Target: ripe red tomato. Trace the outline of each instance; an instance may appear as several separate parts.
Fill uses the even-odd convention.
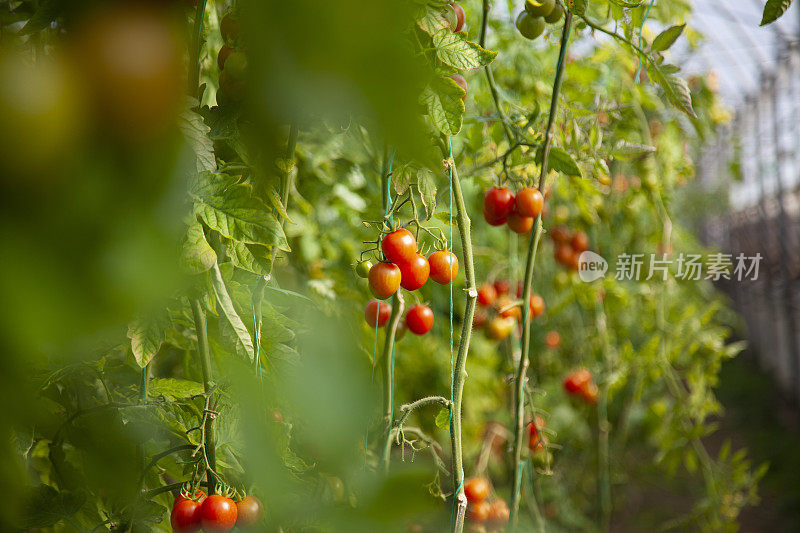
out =
[[[464,492],[467,499],[470,504],[475,504],[484,501],[490,496],[491,488],[488,480],[484,477],[471,477],[466,480],[464,484]]]
[[[475,311],[473,317],[473,321],[472,325],[473,329],[479,329],[485,325],[488,319],[487,313],[479,309]]]
[[[545,337],[545,345],[551,349],[555,349],[559,347],[561,343],[561,339],[560,334],[556,331],[549,331]]]
[[[485,219],[490,225],[497,226],[505,224],[514,207],[515,199],[511,191],[505,188],[499,188],[495,187],[488,190],[484,196],[483,213]]]
[[[503,295],[508,293],[510,289],[510,282],[505,279],[499,279],[494,282],[493,285],[498,295]]]
[[[480,501],[470,505],[467,513],[468,517],[472,522],[480,524],[487,521],[491,512],[491,504],[487,501]]]
[[[465,93],[462,97],[462,101],[465,100],[468,93],[468,88],[466,80],[461,74],[454,74],[449,77],[458,84],[462,88]]]
[[[231,499],[222,495],[215,494],[208,497],[200,507],[200,513],[202,529],[207,533],[229,531],[235,526],[238,515],[238,509],[236,503]]]
[[[458,261],[456,255],[450,252],[442,249],[431,254],[428,259],[430,267],[430,277],[436,282],[440,284],[449,284],[456,276],[458,272]]]
[[[535,318],[543,314],[545,307],[545,303],[543,298],[539,295],[534,293],[531,297],[529,304],[529,310],[531,317]]]
[[[574,233],[571,240],[571,245],[574,250],[579,254],[589,249],[589,239],[586,233],[579,230]]]
[[[555,253],[555,258],[558,262],[564,266],[569,267],[573,264],[574,258],[576,255],[570,244],[566,243],[562,243],[557,246]]]
[[[535,218],[542,212],[544,205],[544,200],[543,196],[539,190],[534,188],[525,188],[516,195],[515,201],[516,211],[522,216]]]
[[[522,235],[530,233],[534,223],[534,218],[520,215],[515,209],[507,218],[507,223],[510,229],[514,232]]]
[[[365,319],[368,325],[372,328],[385,326],[389,319],[393,308],[388,303],[372,299],[367,305],[365,311]]]
[[[484,307],[490,306],[494,303],[497,298],[497,292],[494,286],[489,284],[484,284],[479,288],[478,293],[477,300],[478,304]]]
[[[240,31],[240,24],[238,19],[234,18],[231,13],[227,13],[222,19],[220,23],[220,29],[222,37],[225,42],[230,42],[238,38]]]
[[[413,260],[417,254],[417,245],[416,240],[412,233],[405,228],[401,228],[390,233],[385,236],[382,241],[381,246],[383,253],[389,261],[398,264],[408,262]]]
[[[598,388],[593,382],[589,382],[580,390],[580,394],[586,403],[593,405],[597,403],[597,400],[599,392]]]
[[[497,298],[496,306],[499,316],[506,318],[513,318],[517,320],[521,319],[521,310],[519,305],[513,305],[515,300],[505,294]]]
[[[545,420],[537,414],[529,425],[529,448],[535,452],[545,448],[548,442],[546,436],[539,431],[546,426]]]
[[[193,533],[199,531],[201,527],[201,510],[202,504],[198,501],[187,499],[180,499],[180,496],[175,502],[170,517],[170,523],[175,533]]]
[[[406,323],[405,318],[401,318],[398,323],[397,327],[395,331],[395,341],[399,341],[403,338],[408,330]]]
[[[492,502],[489,514],[487,521],[497,526],[502,526],[508,523],[510,516],[510,511],[505,501],[505,500],[498,498]]]
[[[399,267],[393,263],[388,263],[382,262],[374,265],[370,270],[368,277],[370,288],[375,295],[380,298],[387,298],[396,292],[400,286],[401,280],[401,271]]]
[[[569,232],[565,227],[561,226],[556,226],[551,229],[549,233],[551,238],[553,242],[559,244],[566,243],[570,240],[570,236]]]
[[[406,289],[412,291],[421,288],[427,281],[430,274],[430,266],[427,259],[422,254],[416,254],[410,261],[399,264],[401,275],[401,286]]]
[[[261,522],[264,514],[263,507],[259,499],[251,495],[249,495],[236,503],[238,515],[237,514],[236,526],[240,528],[249,528],[254,526]]]
[[[564,380],[563,385],[566,392],[572,395],[579,394],[592,380],[592,376],[588,369],[584,368],[580,368],[568,373]]]
[[[412,306],[407,312],[405,318],[408,329],[413,333],[417,335],[422,335],[428,332],[432,327],[434,320],[434,315],[431,309],[425,305],[417,304],[419,305]]]

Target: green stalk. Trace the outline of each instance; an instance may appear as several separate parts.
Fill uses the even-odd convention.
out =
[[[195,97],[199,97],[199,87],[200,69],[199,60],[201,45],[204,20],[204,14],[207,0],[199,0],[196,7],[194,32],[192,39],[191,47],[189,51],[190,58],[189,65],[189,74],[188,78],[189,88],[189,94]]]
[[[522,448],[524,440],[524,391],[527,378],[531,340],[531,323],[528,303],[531,297],[534,265],[543,228],[540,214],[537,218],[530,238],[527,256],[522,300],[523,314],[523,330],[521,355],[515,378],[515,434],[513,446],[513,476],[514,482],[512,486],[509,527],[513,530],[516,526],[518,515],[522,477]],[[547,126],[544,139],[542,164],[538,187],[544,196],[547,180],[550,149],[553,135],[553,129],[563,77],[566,53],[572,22],[572,13],[567,11],[561,38],[559,58],[552,95]]]
[[[466,365],[470,341],[477,294],[471,238],[471,222],[468,216],[458,175],[454,162],[450,161],[453,174],[452,184],[457,216],[457,224],[462,245],[467,295],[458,351],[453,371],[453,403],[451,407],[451,421],[450,426],[453,463],[452,474],[452,484],[454,491],[454,499],[457,503],[456,518],[453,523],[453,533],[462,533],[467,501],[463,487],[464,476],[461,427],[463,388],[466,377]]]
[[[392,354],[394,347],[396,331],[404,310],[404,301],[399,289],[392,299],[392,311],[385,335],[384,347],[381,357],[384,388],[383,400],[384,444],[381,463],[384,473],[388,473],[390,462],[391,443],[392,441],[391,432],[393,424],[393,386],[392,363]]]
[[[205,395],[209,394],[213,388],[211,370],[211,352],[208,340],[206,319],[200,301],[196,298],[191,300],[193,315],[198,343],[198,354],[200,359]],[[204,413],[205,420],[204,435],[204,450],[207,461],[207,478],[209,495],[214,494],[216,485],[214,472],[216,468],[215,449],[215,417],[208,413]]]
[[[610,524],[612,508],[610,474],[610,450],[609,439],[610,425],[607,412],[608,408],[609,382],[612,369],[609,351],[610,347],[605,314],[602,301],[598,301],[596,305],[597,313],[597,329],[601,342],[601,358],[604,363],[605,378],[601,381],[597,406],[597,434],[598,474],[597,478],[598,486],[598,505],[600,512],[600,524],[603,532],[607,532],[610,528]]]

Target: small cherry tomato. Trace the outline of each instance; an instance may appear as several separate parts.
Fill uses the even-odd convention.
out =
[[[175,533],[193,533],[199,531],[201,527],[201,508],[203,504],[198,501],[187,499],[176,500],[170,515],[170,523]]]
[[[397,327],[395,331],[395,341],[401,340],[405,335],[408,330],[408,327],[406,323],[405,318],[401,318],[398,323]]]
[[[515,203],[516,211],[522,216],[534,218],[541,214],[544,204],[544,200],[543,196],[539,190],[534,188],[524,188],[515,196]]]
[[[477,302],[480,306],[487,307],[493,305],[497,297],[497,292],[494,286],[489,284],[485,284],[480,287],[478,291]]]
[[[481,502],[487,499],[491,493],[491,488],[489,482],[485,477],[469,477],[464,484],[464,492],[467,499],[470,504],[473,504]]]
[[[486,327],[486,334],[490,339],[497,340],[505,339],[512,331],[517,321],[513,318],[509,318],[495,317],[489,321]]]
[[[515,300],[505,294],[498,297],[495,304],[499,315],[504,318],[513,318],[517,320],[521,320],[521,310],[519,305],[514,305]]]
[[[599,392],[598,388],[593,382],[589,382],[580,390],[580,394],[586,403],[592,405],[596,404]]]
[[[497,226],[505,224],[514,207],[515,198],[511,191],[505,188],[499,188],[495,187],[488,190],[484,197],[483,210],[484,218],[490,225]]]
[[[543,17],[535,16],[527,11],[521,11],[516,19],[515,24],[521,35],[530,40],[534,40],[541,36],[544,31],[546,24]]]
[[[467,512],[468,518],[473,522],[479,524],[485,523],[489,518],[491,511],[491,504],[486,500],[470,504]]]
[[[549,331],[545,337],[545,343],[546,347],[551,349],[555,349],[559,347],[561,343],[561,339],[560,334],[556,331]]]
[[[355,269],[356,274],[360,277],[365,279],[369,277],[369,272],[373,265],[370,261],[361,261],[356,264]]]
[[[540,430],[546,427],[544,419],[537,414],[529,425],[529,447],[531,451],[536,452],[546,449],[548,442],[547,437]]]
[[[240,528],[249,528],[254,526],[262,521],[264,514],[263,507],[259,499],[252,495],[248,495],[240,501],[236,502],[237,514],[236,526]]]
[[[553,242],[558,244],[567,243],[571,238],[568,230],[563,226],[555,226],[550,230],[549,235]]]
[[[586,233],[579,230],[574,233],[570,243],[573,249],[579,254],[589,249],[589,239]]]
[[[371,290],[378,298],[386,298],[394,294],[400,286],[402,276],[400,269],[396,264],[382,262],[376,264],[370,269],[368,277]]]
[[[505,501],[505,500],[498,498],[492,502],[491,507],[487,521],[495,526],[502,526],[508,523],[510,516],[510,511]]]
[[[535,17],[544,17],[550,15],[555,7],[556,3],[555,0],[526,0],[525,6],[525,10]]]
[[[367,305],[365,309],[365,320],[371,328],[384,327],[391,316],[392,308],[388,303],[372,299]]]
[[[401,275],[401,286],[407,290],[412,291],[421,288],[428,280],[430,273],[430,266],[427,259],[422,254],[417,254],[410,261],[399,264]]]
[[[381,248],[384,255],[389,261],[397,264],[412,261],[417,254],[417,246],[416,239],[410,231],[404,228],[401,228],[386,235],[381,242]]]
[[[412,306],[407,312],[405,318],[408,329],[413,333],[417,335],[422,335],[428,332],[432,327],[434,320],[434,315],[431,309],[425,305],[417,304],[419,305]]]
[[[588,369],[584,368],[580,368],[568,373],[563,382],[563,386],[566,392],[572,395],[579,394],[592,380],[592,376]]]
[[[507,221],[508,227],[514,232],[521,235],[529,234],[534,224],[534,218],[520,215],[517,211],[514,211],[508,216]]]
[[[555,252],[555,257],[556,261],[566,267],[571,267],[574,262],[575,253],[570,244],[564,243],[558,245]]]
[[[498,295],[503,295],[508,293],[510,289],[510,282],[505,279],[500,279],[495,281],[494,281],[493,285]]]
[[[230,55],[234,52],[233,48],[226,45],[223,45],[220,49],[218,53],[217,60],[218,67],[221,72],[224,68],[225,63]]]
[[[461,97],[463,102],[465,100],[468,93],[468,86],[466,80],[463,75],[459,74],[454,74],[449,77],[454,81],[461,87],[465,94]]]
[[[271,412],[270,417],[273,422],[282,423],[284,420],[282,413],[278,410],[274,408]]]
[[[220,29],[222,37],[225,42],[231,42],[238,38],[240,31],[240,25],[239,20],[233,17],[231,13],[227,13],[222,19],[220,23]]]
[[[430,276],[436,283],[443,284],[448,284],[458,275],[458,261],[456,255],[450,252],[442,249],[431,254],[428,259],[430,267]]]
[[[238,509],[236,503],[231,499],[225,496],[216,494],[207,497],[200,508],[200,512],[202,529],[207,533],[229,531],[235,526],[238,515]]]
[[[543,314],[545,307],[545,303],[543,298],[538,294],[534,293],[530,299],[529,306],[529,310],[531,317],[535,318]]]

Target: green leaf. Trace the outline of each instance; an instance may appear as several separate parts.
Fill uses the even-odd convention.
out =
[[[284,205],[280,196],[277,191],[274,187],[269,187],[267,191],[267,197],[270,203],[277,213],[287,221],[292,224],[294,223],[289,216]]]
[[[273,245],[284,251],[291,251],[282,228],[273,214],[262,201],[253,195],[250,187],[245,185],[237,185],[230,188],[222,195],[197,198],[194,211],[208,226],[228,238],[248,244]]]
[[[566,175],[582,177],[582,173],[580,168],[570,154],[561,148],[557,147],[550,147],[548,163],[548,170],[555,170],[561,172]],[[535,159],[537,164],[541,165],[543,161],[543,148],[541,147],[537,150]]]
[[[188,229],[182,245],[180,259],[181,266],[187,271],[192,274],[199,274],[210,269],[213,264],[217,261],[217,257],[216,253],[206,240],[202,225],[195,219]]]
[[[648,72],[652,78],[661,86],[664,91],[667,101],[675,107],[694,119],[696,116],[692,106],[691,92],[686,81],[674,74],[670,73],[674,66],[669,65],[659,66],[651,59],[648,60]]]
[[[654,40],[651,46],[651,50],[664,51],[670,48],[675,43],[682,33],[686,25],[683,24],[670,27],[659,34]]]
[[[417,185],[424,207],[425,207],[427,219],[430,219],[435,211],[436,205],[436,194],[437,190],[436,186],[434,173],[428,169],[422,169],[417,172]]]
[[[760,26],[764,26],[773,22],[782,16],[790,6],[793,0],[768,0],[765,6]]]
[[[436,35],[439,31],[450,31],[449,23],[442,12],[434,9],[429,8],[426,13],[421,19],[417,20],[417,25],[426,33],[432,36]]]
[[[442,408],[437,414],[435,418],[435,425],[441,429],[445,429],[449,428],[450,422],[450,410],[447,408]]]
[[[269,248],[259,245],[251,244],[247,244],[229,239],[223,237],[223,241],[226,247],[227,254],[234,266],[258,275],[266,275],[270,273],[271,269],[271,258]]]
[[[584,15],[586,11],[587,7],[587,0],[565,0],[564,2],[567,8],[573,13],[580,16]]]
[[[237,184],[238,178],[222,173],[204,171],[192,176],[189,186],[189,191],[194,197],[204,198],[224,194],[225,191]]]
[[[496,56],[497,52],[486,50],[477,44],[470,41],[461,33],[454,33],[448,30],[440,31],[433,36],[433,44],[436,49],[438,59],[447,65],[460,70],[466,70],[478,68],[485,66],[492,62]]]
[[[170,327],[169,315],[165,312],[150,313],[145,317],[140,317],[128,326],[127,336],[131,341],[131,345],[134,357],[141,368],[144,368],[153,358],[159,350],[165,339],[166,329]]]
[[[446,135],[457,135],[461,129],[465,108],[463,100],[464,92],[456,82],[449,78],[436,78],[431,84],[424,89],[420,99],[426,105],[428,113],[437,129]]]
[[[236,347],[236,352],[240,355],[247,357],[252,363],[254,360],[254,347],[252,339],[249,332],[236,311],[227,289],[221,272],[216,262],[212,267],[211,272],[212,287],[223,315],[229,324],[232,326],[235,337]]]
[[[44,30],[60,15],[63,8],[66,4],[61,0],[44,0],[38,3],[38,6],[35,12],[27,22],[21,31],[21,35],[29,35]]]
[[[203,384],[193,381],[181,379],[167,378],[154,378],[149,381],[149,394],[155,397],[163,396],[173,400],[187,399],[202,394],[204,391]]]
[[[619,140],[609,154],[616,159],[621,160],[628,161],[656,151],[656,148],[652,146],[641,144],[631,143],[624,140]]]
[[[610,0],[610,2],[620,7],[630,9],[634,8],[639,7],[643,4],[645,0],[636,0],[632,1],[624,0]]]
[[[33,489],[25,504],[20,523],[22,529],[36,529],[49,527],[75,514],[82,506],[85,500],[85,496],[79,493],[59,492],[53,487],[42,484]]]
[[[196,156],[196,168],[198,172],[207,171],[215,171],[217,168],[213,142],[209,137],[210,129],[205,123],[202,116],[188,108],[179,118],[179,127],[190,145]]]

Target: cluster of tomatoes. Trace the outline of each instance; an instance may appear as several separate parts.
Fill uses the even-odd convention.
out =
[[[507,503],[501,498],[495,498],[490,502],[491,488],[489,481],[484,477],[471,477],[464,482],[464,492],[468,502],[467,516],[470,522],[469,531],[476,533],[490,531],[500,531],[508,523],[510,514]]]
[[[458,260],[454,254],[445,250],[437,250],[427,258],[418,252],[415,236],[405,228],[401,228],[387,234],[381,241],[381,251],[387,260],[373,265],[366,261],[359,263],[355,270],[360,276],[368,278],[370,288],[377,298],[385,299],[395,294],[401,287],[410,291],[418,290],[425,285],[429,278],[440,284],[449,284],[458,272]],[[423,335],[432,329],[434,318],[432,310],[426,305],[418,304],[409,308],[398,332],[402,335],[406,328],[416,335]],[[389,304],[378,300],[372,300],[367,305],[365,311],[365,321],[373,328],[385,326],[391,316],[392,308]]]
[[[239,46],[240,24],[232,13],[227,13],[220,22],[220,30],[224,43],[217,54],[217,62],[220,72],[219,87],[217,95],[218,101],[223,103],[227,100],[236,102],[241,100],[244,96],[247,66],[247,59],[245,54],[236,48]]]
[[[493,226],[500,226],[506,223],[513,232],[520,234],[526,234],[530,233],[536,217],[542,213],[544,206],[544,197],[538,189],[527,187],[523,189],[515,196],[509,189],[501,187],[493,187],[486,192],[483,203],[483,215],[486,222]]]
[[[598,394],[598,389],[589,370],[585,368],[579,368],[568,373],[563,382],[563,386],[568,395],[579,398],[588,404],[592,405],[597,402]]]
[[[537,39],[544,31],[546,23],[554,24],[559,22],[564,15],[565,11],[561,4],[554,0],[526,0],[524,10],[520,12],[516,20],[516,27],[521,34],[528,39],[533,40]]]
[[[574,270],[578,270],[580,266],[580,255],[589,249],[590,244],[589,239],[586,233],[580,230],[572,231],[563,226],[556,226],[550,230],[549,234],[555,246],[554,254],[556,261],[565,267]]]
[[[517,285],[516,300],[510,296],[510,283],[506,280],[501,279],[494,282],[481,285],[478,291],[477,302],[480,307],[475,314],[473,320],[473,328],[478,329],[483,328],[487,337],[493,340],[502,340],[509,336],[516,325],[521,325],[523,319],[520,298],[522,298],[523,287],[521,283]],[[544,314],[545,306],[544,300],[540,295],[533,293],[529,302],[529,314],[533,319]]]
[[[461,32],[463,30],[465,23],[465,10],[458,4],[450,3],[445,9],[444,15],[449,24],[451,31],[455,33]],[[463,75],[457,73],[450,76],[450,78],[454,81],[463,89],[464,93],[462,100],[466,100],[467,90],[467,82]]]
[[[175,533],[194,533],[202,530],[208,533],[229,531],[236,527],[243,529],[253,528],[260,524],[264,515],[263,507],[259,499],[254,496],[249,495],[236,502],[229,497],[219,494],[208,496],[202,490],[198,490],[190,496],[182,491],[176,498],[173,507],[170,518],[171,527]]]

